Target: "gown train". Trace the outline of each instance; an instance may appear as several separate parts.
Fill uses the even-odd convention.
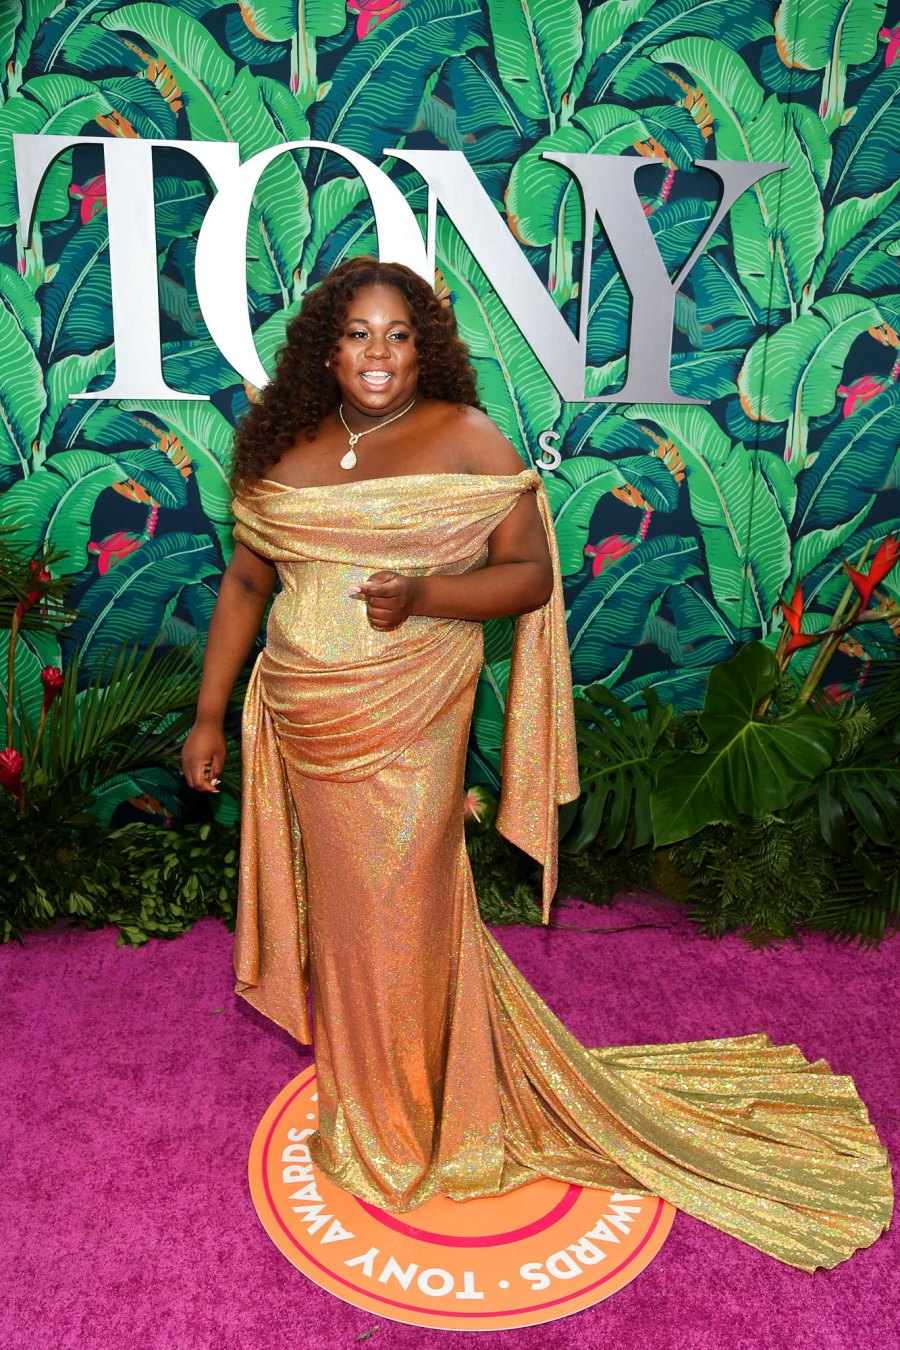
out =
[[[283,587],[270,612],[266,646],[254,665],[244,709],[241,874],[235,960],[238,993],[298,1039],[315,1047],[320,1120],[309,1147],[318,1169],[353,1194],[393,1212],[409,1211],[438,1193],[460,1200],[507,1191],[542,1176],[608,1189],[653,1194],[795,1267],[833,1266],[877,1238],[891,1219],[890,1165],[851,1079],[759,1034],[667,1046],[583,1047],[544,1004],[480,920],[461,812],[467,741],[483,652],[481,623],[415,615],[390,633],[372,628],[347,586],[381,567],[408,573],[465,572],[486,564],[488,535],[524,491],[535,490],[554,565],[554,593],[546,606],[516,619],[503,726],[499,830],[543,865],[544,919],[556,884],[557,806],[579,795],[566,627],[552,516],[540,473],[527,468],[517,475],[424,474],[303,489],[261,480],[235,498],[236,538],[276,563]]]

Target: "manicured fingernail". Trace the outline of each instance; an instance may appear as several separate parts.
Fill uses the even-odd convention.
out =
[[[357,587],[352,587],[348,589],[348,595],[353,596],[359,596],[361,593],[361,588]]]

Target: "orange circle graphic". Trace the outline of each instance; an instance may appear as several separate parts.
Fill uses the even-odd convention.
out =
[[[250,1191],[263,1227],[285,1257],[318,1285],[358,1308],[407,1324],[446,1330],[511,1329],[551,1321],[598,1303],[626,1285],[646,1267],[663,1245],[676,1211],[661,1199],[600,1190],[543,1178],[504,1195],[459,1202],[440,1196],[402,1215],[388,1213],[334,1186],[313,1167],[306,1142],[317,1126],[315,1070],[309,1069],[290,1082],[268,1108],[254,1135],[249,1158]]]

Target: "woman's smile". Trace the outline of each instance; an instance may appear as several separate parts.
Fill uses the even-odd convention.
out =
[[[379,284],[361,288],[352,298],[349,311],[342,326],[331,366],[346,413],[352,418],[353,411],[367,418],[387,418],[415,398],[419,376],[419,363],[412,314],[404,295],[394,287]]]

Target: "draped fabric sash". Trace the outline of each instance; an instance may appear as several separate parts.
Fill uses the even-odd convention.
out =
[[[254,666],[244,708],[242,732],[243,786],[240,886],[235,958],[240,990],[262,1011],[308,1042],[305,1002],[296,995],[308,982],[302,838],[290,795],[285,765],[311,776],[352,782],[378,772],[406,747],[468,680],[476,677],[482,661],[482,624],[454,619],[407,620],[400,628],[372,637],[372,648],[344,660],[323,659],[293,644],[272,609],[267,645]],[[286,590],[293,586],[298,563],[336,563],[372,571],[389,568],[418,574],[467,571],[484,563],[488,537],[525,491],[534,490],[547,537],[554,575],[553,595],[543,607],[516,617],[502,741],[498,830],[543,866],[542,913],[546,924],[557,881],[558,805],[579,795],[571,678],[560,568],[551,510],[540,472],[528,468],[515,475],[422,474],[295,489],[264,479],[241,491],[232,503],[236,540],[275,563]]]

